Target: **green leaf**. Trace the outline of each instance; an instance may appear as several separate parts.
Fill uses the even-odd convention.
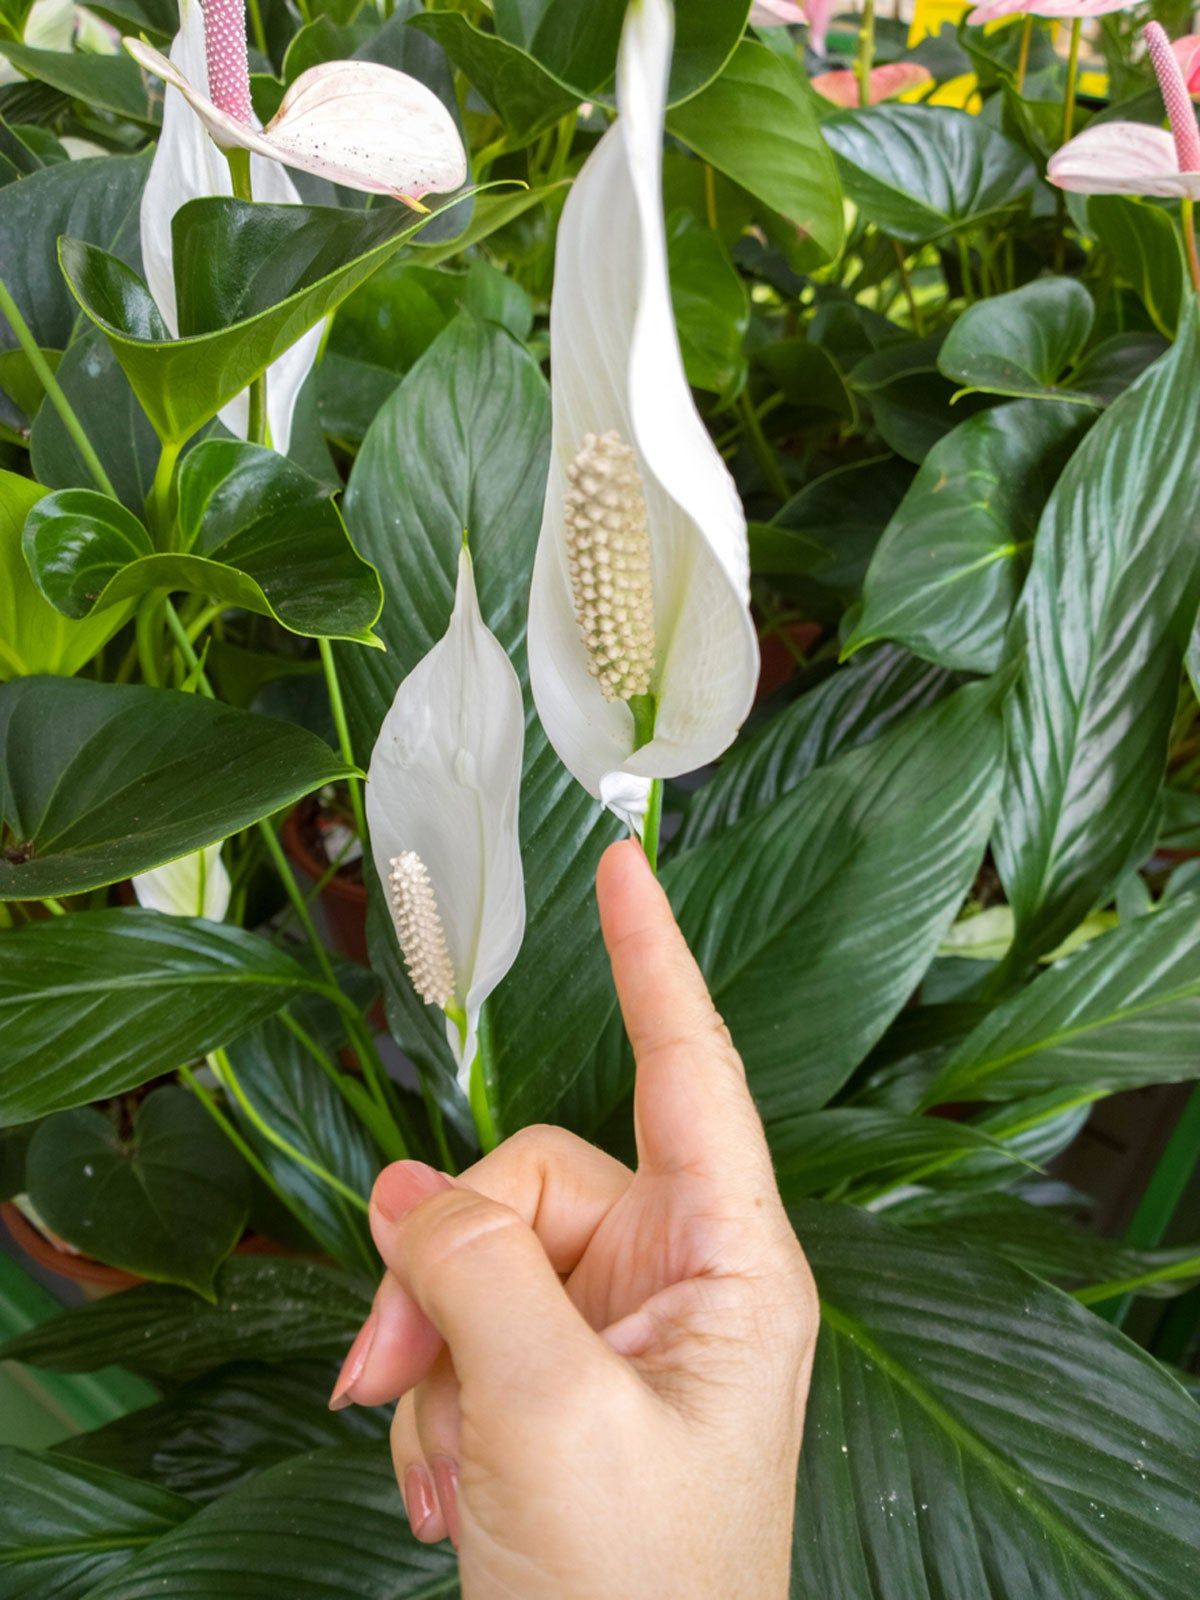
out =
[[[500,330],[464,315],[456,319],[425,353],[375,419],[355,463],[346,495],[346,519],[357,548],[378,566],[387,599],[380,627],[388,653],[341,653],[356,750],[367,753],[398,683],[444,633],[450,619],[462,529],[468,530],[483,615],[525,679],[524,637],[529,577],[541,515],[549,432],[548,395],[536,361]],[[531,712],[527,726],[520,817],[527,900],[526,933],[521,955],[488,1004],[504,1131],[550,1115],[571,1077],[587,1070],[590,1052],[614,1001],[591,902],[596,861],[618,830],[560,764]],[[402,967],[390,918],[384,911],[371,873],[372,915],[368,928],[374,968],[384,979],[391,1027],[407,1053],[432,1077],[450,1105],[460,1105],[441,1017],[418,1000]],[[567,1016],[560,996],[569,985],[573,999]],[[406,465],[419,458],[424,466],[415,474]]]
[[[756,41],[745,40],[737,47],[721,74],[699,93],[667,113],[667,130],[703,159],[809,235],[825,260],[836,256],[842,247],[844,229],[842,199],[836,171],[825,145],[800,62],[780,56]]]
[[[120,610],[83,622],[71,622],[48,603],[34,584],[22,552],[22,531],[28,511],[44,496],[42,487],[30,479],[0,470],[0,680],[42,673],[72,674],[80,669],[127,620]]]
[[[974,1600],[1009,1600],[1018,1593],[1059,1600],[1187,1600],[1194,1594],[1200,1515],[1194,1468],[1200,1449],[1200,1411],[1161,1367],[1109,1326],[1059,1292],[986,1253],[922,1240],[852,1209],[808,1203],[792,1212],[822,1294],[822,1324],[800,1465],[792,1594],[854,1600],[934,1595]]]
[[[92,1372],[116,1363],[151,1378],[176,1383],[237,1361],[340,1360],[370,1307],[372,1290],[365,1281],[326,1264],[283,1257],[240,1255],[227,1260],[217,1273],[215,1304],[175,1286],[146,1284],[66,1312],[0,1345],[0,1360],[20,1361],[53,1371]]]
[[[84,1463],[72,1463],[44,1453],[0,1446],[0,1585],[6,1600],[80,1600],[103,1578],[193,1514],[191,1503],[161,1488]]]
[[[668,260],[672,304],[687,378],[690,385],[722,395],[735,394],[744,384],[746,368],[744,342],[749,323],[749,301],[745,283],[733,265],[718,234],[703,226],[687,210],[674,211],[667,224]]]
[[[969,389],[1018,398],[1050,397],[1082,405],[1097,404],[1093,397],[1059,384],[1060,376],[1079,359],[1091,332],[1095,309],[1089,292],[1077,279],[1043,278],[968,307],[950,330],[939,352],[939,367],[943,374]]]
[[[1072,376],[1072,385],[1078,392],[1089,394],[1099,405],[1108,405],[1129,387],[1143,372],[1166,352],[1170,344],[1158,334],[1144,331],[1113,335],[1093,348],[1082,360]]]
[[[0,688],[0,747],[4,752],[0,815],[11,833],[0,857],[0,899],[31,899],[75,893],[117,881],[217,842],[288,805],[350,770],[322,741],[299,727],[177,691],[49,677],[25,678]]]
[[[1190,896],[1102,935],[1043,972],[1032,984],[991,1011],[954,1052],[928,1091],[927,1102],[1006,1099],[1073,1084],[1098,1089],[1118,1089],[1194,1078],[1200,1071],[1194,1032],[1200,1016],[1200,928],[1197,901]]]
[[[973,881],[993,819],[1001,766],[1001,727],[994,686],[976,684],[902,723],[867,746],[843,753],[774,803],[669,864],[662,875],[680,922],[742,1055],[765,1121],[818,1108],[842,1085],[913,991]]]
[[[190,1600],[255,1600],[267,1594],[317,1600],[448,1600],[458,1592],[457,1557],[446,1541],[437,1545],[420,1544],[408,1528],[386,1444],[326,1449],[282,1463],[196,1514],[175,1535],[164,1538],[88,1596],[90,1600],[138,1600],[186,1591]]]
[[[152,1280],[184,1285],[211,1299],[215,1272],[241,1236],[249,1210],[248,1168],[194,1096],[175,1086],[156,1088],[136,1109],[130,1135],[123,1137],[112,1117],[87,1107],[58,1113],[39,1124],[27,1156],[27,1187],[34,1206],[53,1231],[75,1247],[107,1263]]]
[[[755,526],[751,532],[751,562],[754,573],[808,574],[826,590],[857,595],[878,539],[903,498],[913,475],[906,464],[889,455],[834,468],[804,485],[780,510],[771,524]],[[801,595],[812,606],[810,594]]]
[[[985,408],[990,402],[978,394],[956,397],[953,385],[939,372],[938,357],[945,335],[940,333],[925,338],[891,342],[858,362],[850,373],[850,387],[867,401],[875,426],[885,443],[907,460],[920,465],[935,444],[969,416]]]
[[[808,775],[840,753],[870,743],[914,713],[942,699],[955,684],[950,674],[916,660],[896,648],[885,647],[832,674],[827,680],[792,703],[752,737],[739,739],[689,805],[677,841],[680,852],[688,851],[795,789]]]
[[[284,951],[238,928],[132,908],[75,913],[0,933],[0,1021],[6,1048],[0,1063],[0,1122],[19,1122],[131,1089],[237,1037],[301,993],[322,987]]]
[[[24,350],[18,348],[0,353],[0,389],[26,417],[31,417],[37,412],[45,393],[40,377],[34,371]],[[52,371],[56,370],[62,358],[62,352],[44,349],[40,353]]]
[[[755,364],[763,370],[789,403],[804,415],[832,412],[847,421],[855,419],[854,402],[847,389],[843,375],[828,351],[807,337],[782,338],[755,351]]]
[[[326,1402],[337,1369],[332,1365],[292,1362],[273,1366],[255,1363],[233,1363],[172,1389],[169,1397],[55,1446],[55,1456],[119,1470],[185,1496],[194,1503],[205,1503],[238,1489],[253,1476],[283,1460],[324,1446],[387,1438],[388,1412],[355,1406],[331,1413]]]
[[[557,79],[524,50],[502,38],[474,27],[465,16],[454,12],[426,12],[414,18],[411,25],[435,40],[502,119],[513,145],[524,145],[576,107],[582,94]]]
[[[1073,456],[1051,495],[1040,524],[1031,569],[1009,633],[1007,653],[1023,670],[1005,708],[1008,743],[1006,784],[995,844],[998,867],[1017,921],[1014,961],[1028,961],[1060,943],[1151,844],[1181,666],[1200,598],[1200,564],[1192,531],[1200,517],[1200,480],[1191,468],[1200,450],[1200,418],[1192,402],[1200,358],[1195,316],[1188,315],[1173,349],[1109,408]]]
[[[59,260],[73,293],[90,319],[105,334],[142,405],[162,440],[186,440],[400,248],[427,222],[397,203],[368,211],[245,203],[220,196],[191,201],[174,215],[173,232],[181,338],[171,341],[146,285],[120,260],[74,237],[59,240]]]
[[[1005,631],[1019,592],[1041,513],[1053,485],[1092,417],[1078,407],[1020,400],[979,413],[935,443],[878,544],[866,576],[862,612],[843,648],[844,657],[878,639],[892,639],[921,656],[949,668],[984,673],[995,671],[1003,656]]]
[[[1178,234],[1169,212],[1147,201],[1131,197],[1108,195],[1090,197],[1087,204],[1087,222],[1115,263],[1118,270],[1139,295],[1154,326],[1166,337],[1172,338],[1178,323],[1185,282],[1185,271]]]
[[[943,239],[962,228],[991,220],[1023,205],[1037,180],[1033,164],[1018,146],[978,118],[944,106],[890,104],[845,112],[821,124],[823,135],[835,153],[847,195],[869,221],[897,238],[916,243]]]
[[[83,101],[90,107],[152,127],[159,119],[160,101],[150,93],[150,80],[123,50],[111,56],[86,52],[35,49],[0,39],[0,52],[21,74],[47,84],[73,99]]]

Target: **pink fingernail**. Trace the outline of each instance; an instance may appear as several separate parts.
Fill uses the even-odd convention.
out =
[[[406,1160],[393,1163],[383,1170],[376,1181],[371,1198],[371,1205],[386,1221],[395,1222],[420,1202],[436,1192],[452,1187],[450,1180],[442,1173],[422,1162]]]
[[[414,1463],[405,1471],[402,1492],[406,1512],[413,1534],[419,1538],[434,1515],[436,1507],[434,1483],[424,1466]]]
[[[328,1404],[330,1410],[341,1410],[354,1402],[350,1392],[360,1376],[366,1363],[375,1335],[377,1324],[377,1314],[373,1309],[354,1339],[340,1370]]]
[[[439,1500],[449,1536],[455,1549],[459,1547],[460,1517],[458,1500],[459,1476],[456,1463],[446,1456],[434,1457],[431,1463]]]

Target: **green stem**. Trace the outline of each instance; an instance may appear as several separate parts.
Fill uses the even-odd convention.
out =
[[[29,362],[98,487],[106,494],[115,499],[116,491],[72,407],[25,321],[4,281],[0,278],[0,311],[9,323]]]
[[[59,900],[53,897],[44,897],[40,903],[54,916],[59,917],[66,914],[65,909],[62,905]]]
[[[153,687],[163,687],[163,681],[158,652],[160,640],[158,621],[158,611],[162,601],[162,591],[149,591],[139,603],[135,618],[135,641],[140,671],[144,682]]]
[[[270,443],[266,401],[266,371],[251,381],[249,388],[249,411],[247,437],[249,442],[264,445]],[[230,171],[234,198],[252,203],[253,197],[249,151],[231,148],[225,152]]]
[[[1017,68],[1015,88],[1018,95],[1023,95],[1031,43],[1033,27],[1033,15],[1026,15],[1023,20],[1022,34]]]
[[[269,57],[268,47],[259,0],[247,0],[247,5],[255,47],[260,54]]]
[[[738,403],[744,423],[745,433],[770,492],[783,503],[790,498],[786,480],[762,429],[758,415],[750,400],[748,391],[744,388],[739,396]]]
[[[578,113],[579,109],[575,108],[560,120],[557,129],[554,150],[548,172],[547,182],[553,184],[561,181],[565,174],[574,137]]]
[[[1062,123],[1061,144],[1065,145],[1071,138],[1074,124],[1076,91],[1082,24],[1082,18],[1076,18],[1072,23],[1067,72],[1067,80]]]
[[[1200,293],[1200,259],[1197,254],[1197,243],[1195,227],[1195,202],[1192,196],[1184,196],[1181,201],[1181,227],[1191,280],[1194,290]]]
[[[899,241],[892,239],[897,263],[898,272],[908,307],[913,328],[918,337],[923,337],[923,327],[919,308],[916,301],[904,251]]]
[[[704,163],[703,171],[704,175],[704,190],[707,226],[714,232],[718,231],[719,220],[715,182],[715,175],[712,167],[709,163]]]
[[[875,48],[875,0],[865,0],[858,36],[858,46],[855,71],[858,85],[860,106],[866,107],[871,104],[870,80]]]
[[[356,765],[342,693],[331,642],[326,638],[320,638],[318,644],[334,723],[338,739],[340,752],[345,762],[352,767]],[[351,776],[347,779],[357,834],[365,850],[367,842],[367,832],[361,783],[357,776]]]
[[[652,870],[657,874],[658,863],[663,791],[662,779],[656,779],[651,782],[646,813],[643,822],[642,841],[643,847]]]
[[[490,1025],[486,1004],[481,1009],[477,1032],[477,1049],[470,1069],[468,1098],[482,1149],[486,1154],[495,1148],[500,1141],[494,1107],[495,1084],[493,1068]]]
[[[964,236],[960,233],[956,237],[962,281],[963,296],[966,304],[971,304],[974,299],[969,247]]]
[[[1184,1260],[1124,1280],[1089,1286],[1073,1291],[1073,1296],[1085,1305],[1095,1305],[1118,1296],[1127,1298],[1140,1289],[1164,1282],[1187,1280],[1200,1277],[1200,1256],[1193,1256]]]
[[[158,537],[161,548],[170,549],[172,545],[171,535],[174,521],[171,499],[175,467],[182,447],[182,441],[170,441],[162,444],[147,504],[147,513]]]

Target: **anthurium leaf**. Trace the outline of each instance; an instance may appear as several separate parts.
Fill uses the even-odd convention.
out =
[[[463,14],[452,12],[426,12],[414,18],[411,25],[435,40],[502,119],[514,144],[520,146],[550,127],[578,104],[582,94],[559,80],[523,48],[497,35],[474,27]]]
[[[0,39],[0,54],[23,75],[47,84],[73,99],[83,101],[90,106],[151,127],[159,120],[161,101],[150,95],[150,81],[133,60],[122,51],[109,55],[82,51],[37,49]]]
[[[1200,1060],[1195,1049],[1195,1028],[1200,1015],[1200,926],[1196,899],[1184,896],[1175,904],[1122,925],[1092,941],[1041,974],[1031,985],[993,1009],[954,1052],[926,1095],[927,1102],[1005,1099],[1069,1085],[1114,1089],[1193,1078],[1200,1073]]]
[[[239,1255],[228,1260],[217,1273],[215,1304],[173,1285],[146,1284],[67,1312],[0,1344],[0,1359],[20,1361],[55,1371],[92,1372],[116,1363],[151,1378],[178,1382],[236,1361],[340,1360],[370,1308],[371,1285],[332,1266],[282,1257]]]
[[[902,723],[867,745],[836,757],[783,797],[669,864],[662,875],[682,926],[743,1057],[764,1118],[769,1122],[822,1106],[872,1047],[912,992],[970,887],[994,818],[1001,766],[1001,724],[995,686],[974,684]]]
[[[898,648],[884,647],[836,672],[778,714],[752,737],[743,737],[723,759],[715,774],[697,793],[686,812],[676,847],[683,853],[765,807],[798,786],[815,769],[843,751],[872,742],[897,723],[948,694],[956,682],[949,673],[917,660]]]
[[[120,609],[83,622],[71,622],[50,605],[35,586],[22,552],[22,532],[27,514],[44,495],[40,484],[0,469],[0,680],[42,673],[73,674],[91,658],[127,619]]]
[[[884,441],[906,460],[920,465],[935,444],[966,418],[991,403],[981,395],[956,396],[953,384],[940,373],[938,359],[944,332],[918,339],[891,341],[856,364],[850,374],[850,387],[868,403],[874,424]]]
[[[845,656],[878,639],[892,639],[927,659],[947,667],[983,673],[995,671],[1003,655],[1004,637],[1028,562],[1039,519],[1053,484],[1091,420],[1091,413],[1078,407],[1025,400],[989,409],[970,418],[934,444],[876,548],[865,581],[862,612],[842,651]]]
[[[800,62],[780,55],[749,38],[740,43],[718,77],[703,90],[667,113],[667,130],[709,163],[808,235],[826,259],[840,251],[844,230],[842,196],[835,167],[826,148]]]
[[[0,352],[0,389],[26,417],[33,417],[45,396],[41,379],[34,371],[24,350],[17,349]],[[62,352],[44,349],[40,353],[52,372],[57,368],[62,358]]]
[[[805,485],[787,501],[770,524],[751,529],[751,562],[754,573],[781,574],[810,572],[816,583],[840,594],[857,594],[878,539],[901,501],[913,477],[909,465],[893,456],[884,456],[831,469]],[[814,564],[807,557],[814,546],[824,552],[824,559]]]
[[[1085,393],[1103,405],[1110,404],[1156,360],[1166,352],[1170,342],[1155,332],[1135,331],[1111,336],[1093,348],[1081,361],[1072,376],[1072,385],[1079,393]]]
[[[304,991],[321,987],[297,962],[270,942],[235,927],[130,908],[72,914],[0,932],[0,1028],[4,1028],[5,1052],[0,1064],[0,1121],[16,1123],[128,1090],[226,1043]]]
[[[1048,396],[1083,405],[1095,404],[1091,396],[1068,389],[1059,381],[1066,369],[1077,360],[1087,342],[1094,318],[1094,306],[1089,292],[1078,280],[1069,278],[1042,278],[968,307],[951,328],[938,354],[941,373],[970,389],[1018,398]]]
[[[185,1590],[192,1600],[255,1600],[266,1593],[325,1600],[351,1595],[357,1600],[447,1600],[458,1591],[456,1554],[447,1542],[423,1545],[410,1531],[396,1486],[395,1473],[386,1444],[327,1448],[279,1464],[191,1517],[192,1538],[166,1537],[93,1591],[88,1600],[137,1600]]]
[[[387,1439],[388,1411],[355,1406],[331,1413],[326,1402],[337,1370],[333,1363],[289,1362],[273,1365],[245,1362],[226,1365],[172,1389],[170,1396],[54,1447],[55,1458],[91,1463],[130,1474],[187,1497],[193,1503],[205,1503],[233,1491],[260,1472],[278,1462],[323,1446]]]
[[[214,1272],[240,1238],[249,1210],[249,1168],[195,1097],[179,1087],[157,1088],[138,1105],[127,1136],[108,1115],[89,1107],[66,1111],[44,1119],[34,1135],[27,1158],[27,1188],[38,1213],[56,1234],[87,1254],[151,1280],[182,1284],[212,1299]]]
[[[1036,176],[1032,162],[1020,147],[976,117],[944,106],[886,104],[845,112],[822,123],[822,133],[836,155],[846,193],[871,223],[900,239],[915,242],[940,240],[960,229],[1001,215],[1022,205],[1032,190]]]
[[[990,1255],[949,1243],[936,1245],[852,1208],[808,1203],[791,1211],[822,1294],[822,1322],[800,1466],[791,1593],[861,1600],[932,1594],[972,1600],[1011,1600],[1015,1583],[1050,1600],[1186,1600],[1194,1593],[1200,1528],[1194,1464],[1200,1451],[1200,1411],[1161,1366],[1071,1298]]]
[[[681,209],[672,214],[667,223],[668,263],[673,310],[688,382],[693,386],[722,395],[736,393],[744,383],[746,367],[744,343],[749,323],[749,301],[745,283],[734,267],[718,234],[700,224],[689,212]]]
[[[1116,195],[1091,196],[1087,205],[1087,222],[1115,263],[1120,274],[1138,293],[1154,326],[1166,337],[1172,337],[1178,323],[1185,282],[1185,271],[1177,231],[1167,210],[1139,198]]]
[[[997,863],[1016,917],[1016,962],[1053,949],[1111,890],[1124,871],[1151,842],[1182,662],[1200,599],[1200,561],[1192,532],[1200,516],[1200,480],[1191,468],[1200,450],[1200,418],[1192,401],[1200,356],[1195,315],[1187,315],[1175,346],[1101,416],[1060,477],[1042,516],[1030,571],[1008,638],[1007,654],[1022,670],[1006,706],[1007,774],[995,845]]]
[[[0,1587],[6,1600],[81,1600],[101,1579],[193,1514],[193,1504],[163,1488],[81,1462],[71,1462],[46,1453],[0,1445]]]
[[[59,259],[70,286],[86,314],[104,332],[150,420],[163,440],[185,440],[264,370],[305,331],[330,312],[427,221],[397,203],[368,211],[256,204],[212,196],[190,202],[176,213],[173,223],[180,328],[186,336],[171,341],[143,280],[107,252],[69,236],[59,240]]]
[[[348,772],[345,764],[319,738],[296,726],[174,690],[35,676],[0,687],[0,750],[4,750],[0,814],[9,832],[0,857],[0,899],[30,899],[80,892],[140,872],[221,840]]]

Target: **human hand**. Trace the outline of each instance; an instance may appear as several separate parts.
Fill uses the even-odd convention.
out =
[[[638,844],[625,841],[606,852],[596,880],[601,919],[621,1008],[636,1060],[637,1172],[558,1128],[526,1128],[453,1181],[418,1162],[398,1162],[381,1173],[372,1197],[370,1225],[388,1271],[339,1377],[331,1404],[380,1404],[401,1395],[392,1430],[393,1455],[413,1531],[424,1541],[455,1538],[465,1600],[641,1600],[778,1600],[787,1593],[795,1474],[818,1321],[812,1277],[780,1202],[761,1125],[738,1057]]]

